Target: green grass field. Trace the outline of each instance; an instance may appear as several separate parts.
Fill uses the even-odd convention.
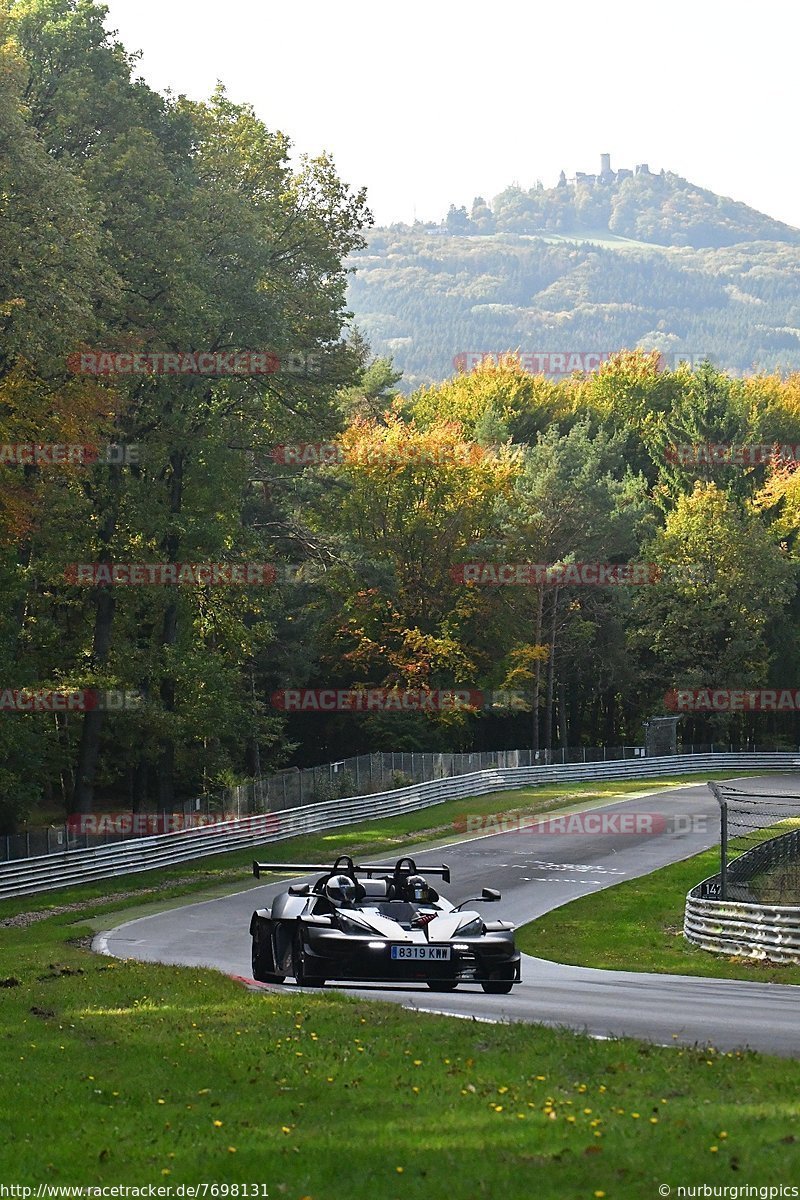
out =
[[[797,1132],[799,1066],[766,1057],[650,1047],[630,1041],[604,1042],[539,1027],[490,1025],[421,1014],[329,993],[250,992],[216,972],[104,960],[77,943],[86,928],[62,913],[24,928],[4,928],[0,950],[3,1138],[0,1144],[0,1182],[23,1184],[263,1183],[271,1195],[318,1200],[419,1197],[642,1197],[655,1195],[658,1184],[780,1179]]]
[[[246,857],[240,853],[175,869],[170,878],[134,876],[89,888],[0,905],[0,1033],[2,1056],[0,1183],[8,1185],[262,1185],[270,1197],[359,1200],[566,1197],[650,1198],[661,1184],[684,1185],[784,1181],[798,1132],[798,1063],[763,1056],[650,1046],[630,1041],[600,1041],[541,1027],[460,1021],[329,993],[251,992],[217,972],[103,959],[88,950],[88,933],[109,924],[108,914],[145,902],[172,903],[179,892],[241,887]],[[404,818],[270,848],[287,860],[364,846],[374,853],[442,833],[446,806]],[[474,803],[498,811],[608,800],[609,791],[594,789],[539,790],[459,803],[458,818]],[[628,784],[628,792],[654,785]]]

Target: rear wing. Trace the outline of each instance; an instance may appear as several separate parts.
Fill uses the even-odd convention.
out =
[[[253,875],[258,879],[264,872],[297,873],[316,873],[333,874],[339,871],[354,877],[359,874],[371,878],[374,873],[398,876],[422,873],[441,877],[445,883],[450,883],[450,869],[447,865],[430,866],[426,864],[417,865],[414,859],[409,857],[400,858],[394,866],[387,864],[355,864],[348,855],[340,855],[332,865],[325,864],[270,863],[253,861],[252,868]]]

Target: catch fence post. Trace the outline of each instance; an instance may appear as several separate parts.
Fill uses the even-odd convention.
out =
[[[707,785],[720,806],[720,898],[726,901],[728,890],[728,866],[727,861],[728,839],[728,823],[727,802],[722,794],[720,784],[708,781]]]
[[[727,863],[728,826],[727,817],[727,800],[721,803],[721,826],[720,849],[720,885],[721,899],[726,901],[728,896]]]

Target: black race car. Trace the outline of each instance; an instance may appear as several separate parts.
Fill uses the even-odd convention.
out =
[[[425,876],[436,876],[449,883],[450,873],[446,866],[418,867],[411,857],[400,858],[394,866],[355,865],[350,857],[342,854],[330,868],[319,865],[252,863],[255,877],[266,871],[323,872],[313,884],[292,884],[274,900],[271,908],[254,911],[250,925],[253,977],[260,982],[282,983],[289,974],[302,986],[321,986],[328,980],[398,983],[423,982],[434,991],[450,991],[460,983],[479,983],[486,993],[506,994],[520,978],[520,955],[515,946],[514,925],[505,921],[486,922],[474,908],[463,911],[463,905],[501,900],[499,891],[484,887],[481,896],[455,907],[432,887]]]

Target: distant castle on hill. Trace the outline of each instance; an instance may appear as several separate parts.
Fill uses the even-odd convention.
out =
[[[611,155],[603,152],[600,156],[600,174],[592,174],[581,172],[576,172],[575,176],[568,180],[563,170],[561,171],[557,187],[566,187],[568,183],[575,185],[579,184],[588,185],[608,184],[622,181],[635,175],[651,175],[648,164],[644,163],[636,165],[635,170],[624,168],[614,171],[611,167]]]

